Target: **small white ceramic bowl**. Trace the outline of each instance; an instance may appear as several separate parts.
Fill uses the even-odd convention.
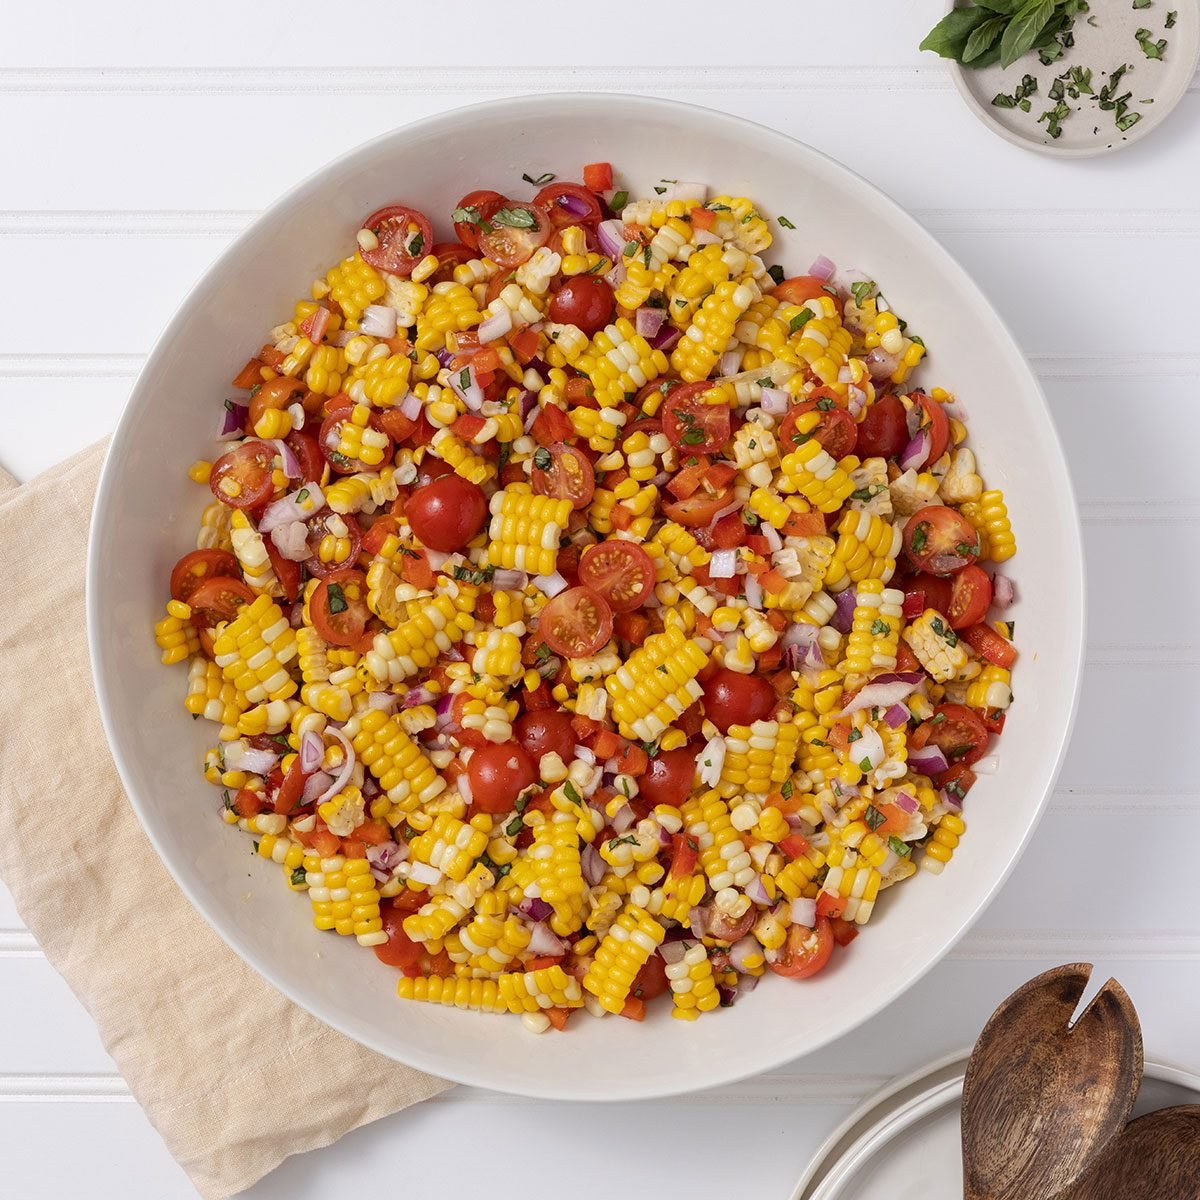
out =
[[[836,162],[776,132],[717,112],[660,100],[608,95],[549,95],[487,103],[419,121],[350,152],[291,191],[236,240],[183,302],[141,373],[112,442],[95,505],[88,562],[89,635],[99,703],[116,763],[147,834],[186,895],[234,950],[289,997],[326,1023],[378,1052],[452,1080],[535,1097],[586,1100],[666,1096],[733,1080],[804,1055],[863,1023],[929,970],[970,926],[1007,877],[1036,825],[1057,773],[1073,718],[1084,642],[1083,570],[1076,508],[1060,445],[1037,383],[1007,329],[971,280],[938,243],[889,199]],[[999,751],[1000,773],[983,777],[967,803],[968,835],[942,878],[921,877],[888,894],[863,936],[820,977],[800,984],[771,977],[735,1007],[694,1024],[672,1021],[665,1004],[643,1025],[579,1017],[564,1036],[530,1036],[518,1021],[401,1002],[395,995],[396,974],[355,943],[313,930],[309,905],[282,885],[279,868],[254,856],[250,839],[221,824],[217,794],[199,775],[201,757],[215,730],[184,713],[185,671],[160,665],[150,626],[161,614],[171,564],[192,545],[199,511],[209,497],[184,474],[193,458],[216,454],[212,432],[229,379],[319,273],[348,252],[364,214],[400,199],[428,212],[445,237],[450,206],[478,185],[527,195],[521,176],[551,170],[570,180],[592,160],[612,160],[621,184],[643,195],[662,177],[701,180],[793,220],[795,232],[778,227],[770,258],[799,273],[818,253],[871,274],[932,349],[927,378],[958,392],[970,412],[972,437],[990,486],[1004,488],[1020,547],[1011,569],[1020,591],[1015,704]]]

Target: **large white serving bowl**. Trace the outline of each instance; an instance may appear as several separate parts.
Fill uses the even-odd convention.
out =
[[[420,121],[353,150],[288,193],[233,243],[184,301],[150,357],[132,393],[108,454],[95,506],[89,551],[87,610],[96,689],[113,754],[136,812],[164,862],[191,901],[233,949],[291,999],[334,1028],[385,1055],[453,1080],[519,1094],[570,1100],[629,1099],[670,1095],[730,1081],[804,1055],[862,1024],[928,971],[967,930],[1006,879],[1035,828],[1059,769],[1073,719],[1084,643],[1083,565],[1077,515],[1063,454],[1038,384],[1005,325],[952,257],[895,203],[838,163],[772,130],[713,111],[661,100],[609,95],[546,95],[477,105]],[[221,824],[217,794],[200,776],[200,762],[215,730],[184,712],[185,670],[160,666],[150,627],[161,614],[170,566],[193,544],[199,511],[210,496],[185,477],[191,460],[216,454],[212,436],[229,379],[319,273],[348,252],[365,213],[400,199],[429,213],[445,237],[451,204],[477,185],[528,195],[520,176],[551,170],[570,180],[592,160],[611,160],[633,195],[646,194],[661,177],[706,181],[717,190],[753,197],[766,214],[790,217],[794,232],[778,227],[769,259],[800,273],[819,251],[874,278],[932,350],[926,380],[956,391],[970,410],[972,438],[988,483],[1006,493],[1020,552],[1010,567],[1020,592],[1015,704],[998,753],[999,773],[982,776],[967,805],[968,835],[942,877],[921,876],[885,896],[865,933],[822,976],[800,983],[770,977],[739,1004],[696,1023],[672,1021],[664,1003],[644,1025],[579,1016],[564,1036],[532,1037],[517,1020],[399,1001],[395,973],[350,940],[313,930],[308,902],[283,886],[279,867],[253,856],[250,840]]]

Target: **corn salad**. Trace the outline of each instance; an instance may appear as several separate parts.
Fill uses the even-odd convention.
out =
[[[964,835],[963,800],[1011,702],[1013,584],[996,570],[1016,549],[1003,493],[985,487],[955,397],[913,381],[927,350],[871,281],[820,258],[801,276],[769,263],[774,224],[748,199],[668,180],[641,199],[616,190],[610,164],[591,163],[580,185],[543,177],[532,201],[473,191],[449,215],[457,240],[436,242],[427,216],[399,203],[369,215],[346,254],[280,320],[233,381],[215,451],[187,469],[209,493],[193,549],[177,562],[156,636],[164,663],[183,665],[185,709],[216,727],[202,770],[220,798],[219,810],[310,904],[316,929],[354,939],[398,971],[402,999],[519,1016],[530,1032],[564,1028],[574,1011],[641,1019],[654,998],[685,1022],[732,1003],[766,972],[799,979],[817,973],[870,919],[883,891],[919,872],[941,873]]]

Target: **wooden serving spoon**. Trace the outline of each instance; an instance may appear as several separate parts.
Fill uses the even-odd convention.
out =
[[[1072,1026],[1070,1022],[1092,971],[1091,964],[1068,964],[1044,973],[1023,985],[1002,1003],[986,1024],[973,1050],[964,1081],[962,1125],[965,1200],[1051,1200],[1082,1177],[1127,1122],[1144,1072],[1140,1025],[1132,1003],[1120,985],[1110,979]]]
[[[1128,1124],[1101,1155],[1087,1177],[1064,1195],[1063,1200],[1200,1200],[1200,1105],[1188,1105],[1163,1109],[1147,1114]]]

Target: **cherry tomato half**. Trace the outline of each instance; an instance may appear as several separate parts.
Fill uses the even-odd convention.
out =
[[[595,653],[611,639],[613,625],[612,610],[605,599],[589,587],[580,586],[563,591],[549,601],[539,615],[537,631],[553,653],[566,657],[583,657]]]
[[[694,529],[710,526],[720,511],[731,503],[733,492],[731,487],[713,493],[702,487],[684,500],[663,501],[662,508],[665,516],[683,526]]]
[[[713,386],[707,380],[675,387],[666,396],[661,411],[664,433],[671,442],[685,453],[698,454],[710,454],[721,450],[729,440],[731,431],[730,413],[727,406],[706,404],[699,401],[698,397]]]
[[[431,252],[439,261],[438,269],[428,282],[434,283],[452,280],[454,268],[476,257],[475,250],[461,242],[444,242],[434,244]]]
[[[722,913],[714,908],[706,920],[708,936],[732,944],[748,934],[758,918],[758,911],[751,905],[740,918],[733,918]]]
[[[256,508],[270,499],[274,488],[272,475],[275,453],[274,447],[260,440],[247,440],[217,459],[212,468],[209,482],[212,493],[219,501],[233,508],[244,509]]]
[[[908,440],[905,409],[899,398],[891,393],[878,398],[867,410],[858,426],[857,439],[857,452],[860,458],[874,457],[893,458],[903,450]]]
[[[574,224],[587,224],[597,222],[603,218],[602,206],[593,192],[577,184],[566,182],[554,182],[543,187],[534,198],[532,203],[545,210],[555,230]]]
[[[481,227],[478,240],[479,250],[502,267],[509,268],[521,265],[548,240],[552,231],[550,220],[544,210],[534,205],[510,201],[495,210],[487,221],[487,228]]]
[[[549,317],[554,321],[566,324],[573,324],[589,335],[593,335],[606,326],[612,319],[615,306],[613,289],[607,281],[597,276],[584,274],[569,278],[551,300],[549,308]]]
[[[598,592],[608,603],[614,612],[620,613],[633,611],[643,605],[653,589],[656,579],[655,563],[641,546],[627,540],[611,539],[587,547],[580,558],[579,577],[582,583]]]
[[[916,609],[912,616],[919,616],[927,608],[935,609],[948,617],[953,591],[952,579],[942,578],[925,573],[918,573],[912,577],[911,583],[905,589],[906,602],[911,595],[914,602],[909,609]],[[915,608],[919,593],[920,607]]]
[[[814,437],[836,461],[854,452],[858,433],[858,427],[845,409],[838,407],[829,397],[818,400],[812,400],[790,407],[780,427],[779,443],[781,454],[785,455],[810,438]],[[809,435],[797,431],[797,423],[802,416],[812,412],[819,413],[819,424]]]
[[[401,277],[408,277],[413,269],[430,251],[433,244],[432,226],[425,215],[418,210],[402,205],[391,205],[380,209],[370,215],[362,226],[376,235],[379,244],[373,249],[360,251],[363,259],[373,267]]]
[[[967,519],[954,509],[939,504],[920,509],[910,517],[905,527],[903,545],[909,561],[918,569],[937,576],[949,576],[975,562],[980,553],[979,535]]]
[[[194,592],[207,579],[215,576],[240,577],[241,569],[236,557],[229,552],[217,549],[197,549],[183,555],[172,570],[170,578],[170,591],[173,599],[187,602]]]
[[[665,804],[678,807],[688,797],[692,788],[695,772],[696,751],[684,746],[670,751],[661,751],[650,759],[647,770],[639,779],[639,797],[651,805]]]
[[[1012,643],[991,628],[984,624],[978,624],[964,630],[962,637],[988,662],[1005,669],[1010,669],[1017,657],[1017,652]]]
[[[944,411],[942,405],[923,392],[913,394],[920,405],[923,413],[922,428],[929,428],[931,443],[927,463],[934,462],[944,454],[949,443],[950,435],[949,420]]]
[[[953,629],[962,630],[983,620],[991,603],[993,589],[991,580],[982,569],[970,564],[953,577],[952,593],[947,614]]]
[[[776,961],[768,964],[774,973],[788,978],[801,979],[813,976],[826,967],[831,958],[834,942],[830,921],[827,917],[818,916],[814,930],[800,925],[791,925],[787,939]]]
[[[366,587],[365,576],[357,570],[346,570],[333,573],[321,580],[309,602],[312,625],[325,641],[336,646],[360,649],[371,613],[366,601]]]
[[[793,304],[802,304],[811,299],[828,294],[825,289],[827,281],[811,275],[802,275],[785,279],[773,289],[770,294],[784,303]]]
[[[349,513],[339,517],[327,508],[307,521],[307,543],[312,555],[304,564],[311,575],[324,578],[350,568],[357,561],[361,546],[362,532],[356,518]],[[332,533],[328,525],[337,518],[345,525],[350,546],[345,558],[335,561],[323,561],[320,556],[321,543],[326,536]]]
[[[266,411],[273,409],[285,409],[300,399],[307,389],[301,380],[286,376],[278,376],[252,388],[249,403],[247,426],[251,431]]]
[[[569,764],[574,756],[574,748],[578,740],[571,723],[570,714],[559,708],[541,708],[523,713],[513,725],[514,734],[526,752],[536,761],[548,753],[557,753],[564,763]]]
[[[594,471],[590,461],[579,449],[564,443],[557,443],[547,447],[539,447],[534,455],[530,478],[534,493],[558,499],[565,498],[570,500],[575,510],[583,510],[591,502],[595,488]]]
[[[409,938],[402,928],[402,923],[414,910],[396,901],[384,900],[380,906],[382,929],[388,940],[373,947],[378,959],[385,964],[402,969],[416,968],[425,952],[424,945]],[[422,896],[422,892],[405,893],[412,896]]]
[[[188,601],[192,611],[193,623],[202,630],[215,628],[220,622],[233,620],[242,604],[252,603],[257,596],[241,579],[231,576],[215,576],[207,576],[192,592]]]
[[[931,744],[938,746],[950,764],[971,765],[985,754],[988,743],[988,731],[982,719],[975,712],[963,705],[950,703],[937,706],[932,717],[921,724],[912,733],[909,744],[915,750]]]
[[[265,548],[272,568],[286,600],[293,602],[298,598],[301,581],[301,563],[284,557],[276,547],[270,535],[266,534],[263,538]]]
[[[285,439],[285,443],[297,457],[300,467],[299,481],[304,482],[312,482],[319,481],[324,467],[324,462],[316,436],[302,430],[292,430]]]
[[[506,197],[495,191],[484,189],[470,192],[461,199],[452,216],[455,230],[461,242],[473,251],[478,250],[480,228],[483,223],[488,222],[496,210],[508,203]]]
[[[630,995],[645,1002],[649,1002],[667,991],[669,987],[665,961],[656,953],[651,955],[639,970],[630,989]]]
[[[755,721],[767,719],[775,706],[777,698],[774,689],[768,680],[761,676],[741,674],[726,668],[718,668],[704,684],[704,713],[724,734],[733,724],[750,725]]]
[[[474,751],[467,765],[467,773],[472,795],[472,809],[477,812],[499,814],[511,811],[520,793],[537,779],[534,765],[529,755],[517,741],[502,743],[490,743]]]
[[[447,474],[417,489],[406,501],[405,513],[414,533],[424,545],[434,550],[450,553],[463,549],[481,530],[487,517],[488,506],[482,490],[475,484],[455,474]]]

